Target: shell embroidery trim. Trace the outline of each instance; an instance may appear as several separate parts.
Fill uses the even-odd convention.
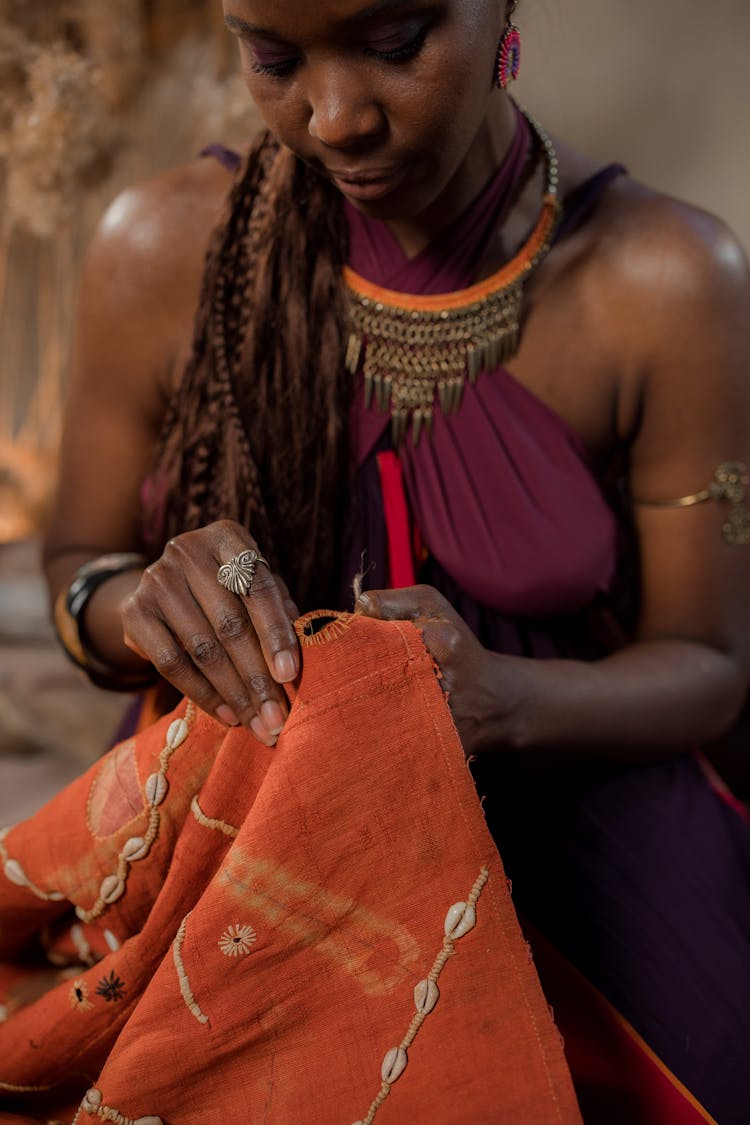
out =
[[[97,959],[93,952],[81,925],[75,923],[70,930],[70,938],[73,944],[79,959],[81,963],[90,967],[95,964]]]
[[[257,941],[257,935],[252,926],[237,924],[229,926],[219,940],[218,944],[223,954],[229,957],[238,957],[249,953],[253,944]]]
[[[0,831],[0,858],[4,875],[12,884],[26,889],[43,901],[55,902],[64,900],[64,895],[56,891],[45,892],[38,887],[29,879],[18,860],[10,857],[5,846],[4,841],[13,826],[9,826]]]
[[[419,982],[414,991],[415,1014],[401,1043],[387,1052],[381,1065],[381,1087],[364,1117],[353,1125],[371,1125],[380,1107],[388,1096],[394,1083],[402,1076],[408,1064],[408,1052],[425,1020],[434,1009],[439,999],[438,979],[445,965],[454,952],[455,943],[471,930],[476,923],[476,904],[489,878],[488,868],[483,866],[473,886],[466,902],[455,903],[448,911],[444,923],[444,939],[440,950],[426,979]]]
[[[187,913],[181,923],[172,945],[173,958],[177,973],[181,994],[188,1009],[198,1022],[204,1025],[209,1025],[209,1019],[201,1009],[192,991],[182,957],[182,947],[185,939],[187,922],[192,911]]]
[[[75,1125],[79,1118],[81,1111],[117,1125],[164,1125],[161,1117],[149,1115],[134,1119],[127,1116],[103,1103],[103,1097],[101,1091],[95,1087],[91,1087],[85,1094],[73,1123]]]
[[[236,838],[239,832],[238,828],[222,820],[207,817],[201,808],[198,799],[198,795],[195,795],[191,803],[191,810],[196,820],[203,826],[210,829],[218,831],[231,838]]]
[[[119,856],[116,871],[103,879],[96,901],[89,910],[79,905],[74,912],[81,921],[88,923],[98,918],[125,893],[127,876],[131,866],[148,855],[158,833],[160,821],[159,808],[166,796],[169,786],[166,776],[172,754],[187,739],[195,714],[195,705],[188,701],[184,718],[175,719],[167,729],[164,746],[159,757],[159,771],[148,778],[144,787],[148,804],[149,820],[148,828],[142,837],[132,837],[127,840]]]

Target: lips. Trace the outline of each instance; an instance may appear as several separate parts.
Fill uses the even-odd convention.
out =
[[[353,199],[364,201],[375,200],[390,194],[398,185],[403,178],[405,170],[403,166],[396,168],[355,169],[338,171],[328,170],[332,180],[343,194]]]

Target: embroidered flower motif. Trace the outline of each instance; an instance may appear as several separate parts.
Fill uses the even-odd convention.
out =
[[[96,994],[104,997],[107,1002],[113,1002],[121,1000],[125,993],[125,986],[123,981],[113,971],[107,976],[103,977],[101,981],[97,984]]]
[[[69,995],[70,1006],[75,1010],[84,1011],[91,1009],[93,1005],[89,999],[89,993],[87,984],[81,979],[73,980]]]
[[[226,931],[220,938],[218,943],[221,950],[226,956],[235,957],[247,954],[257,939],[257,936],[252,926],[236,924],[228,927]]]

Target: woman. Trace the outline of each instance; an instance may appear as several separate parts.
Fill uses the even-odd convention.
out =
[[[691,751],[728,731],[743,705],[749,668],[747,515],[742,505],[750,456],[748,269],[735,240],[716,220],[636,184],[619,168],[599,169],[519,115],[505,89],[519,61],[513,8],[490,0],[405,0],[393,3],[226,0],[226,22],[238,41],[248,85],[270,131],[235,179],[231,157],[204,161],[125,194],[107,215],[91,253],[84,282],[57,511],[47,538],[47,570],[61,630],[76,658],[102,680],[133,686],[157,672],[226,725],[242,724],[272,747],[288,714],[284,688],[299,672],[295,609],[339,602],[360,567],[373,588],[356,600],[360,614],[417,622],[436,663],[528,928],[590,1120],[615,1121],[606,1056],[590,1068],[592,1035],[623,1034],[637,1081],[655,1082],[702,1120],[741,1121],[749,1094],[739,1046],[747,1032],[750,841],[740,810],[720,801]],[[193,334],[204,252],[230,186],[230,205],[212,241]],[[144,480],[148,565],[133,553],[145,549],[139,487]],[[580,1028],[568,1010],[601,1022]]]

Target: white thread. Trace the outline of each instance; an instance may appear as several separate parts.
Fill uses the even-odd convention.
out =
[[[186,926],[192,911],[187,913],[181,923],[172,945],[173,957],[178,977],[181,993],[187,1007],[198,1022],[205,1025],[209,1025],[209,1020],[198,1004],[191,989],[189,979],[182,960],[181,952],[186,932]]]
[[[231,838],[235,838],[239,832],[238,828],[222,820],[207,817],[199,806],[198,795],[195,795],[191,804],[191,810],[196,820],[204,827],[218,831],[226,835]]]

